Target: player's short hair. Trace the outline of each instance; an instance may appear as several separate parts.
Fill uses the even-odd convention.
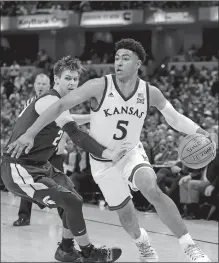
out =
[[[56,75],[60,77],[61,75],[64,70],[76,71],[80,74],[79,75],[85,71],[85,70],[81,63],[79,59],[74,57],[70,55],[68,56],[66,56],[59,60],[55,63],[53,69],[54,75]]]
[[[119,49],[127,49],[133,51],[138,57],[142,62],[143,63],[145,61],[146,57],[146,53],[141,43],[133,39],[129,38],[125,39],[122,39],[115,44],[115,49],[116,53]]]
[[[49,85],[50,83],[50,79],[46,74],[42,73],[41,73],[37,75],[36,74],[35,80],[35,82],[37,78],[45,78],[48,82]]]

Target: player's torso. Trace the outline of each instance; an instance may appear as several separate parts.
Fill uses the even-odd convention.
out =
[[[19,157],[22,159],[34,161],[39,162],[44,162],[48,160],[52,155],[60,140],[63,133],[63,131],[57,126],[55,122],[52,122],[40,131],[36,136],[34,140],[34,144],[32,148],[28,154],[23,154]],[[39,116],[35,109],[35,103],[39,98],[32,101],[20,114],[15,125],[10,138],[8,144],[13,142],[19,137],[26,132],[26,131],[36,120]],[[41,98],[45,96],[50,95],[60,97],[58,93],[54,90],[50,90],[50,91],[39,97]]]
[[[133,92],[127,99],[122,95],[116,83],[115,75],[106,75],[107,83],[105,91],[98,110],[91,110],[90,135],[103,145],[111,149],[115,148],[119,144],[126,142],[130,143],[133,146],[137,145],[140,139],[141,132],[147,112],[148,105],[147,104],[148,100],[147,95],[147,83],[140,79],[139,78],[136,84]]]

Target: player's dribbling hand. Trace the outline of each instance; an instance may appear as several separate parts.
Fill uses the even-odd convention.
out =
[[[10,153],[11,157],[14,158],[19,158],[25,147],[25,153],[27,154],[33,146],[34,142],[34,138],[27,133],[26,133],[21,136],[15,141],[12,143],[8,145],[7,149],[7,153]]]
[[[214,154],[212,158],[212,160],[214,160],[216,156],[216,151],[218,147],[218,135],[215,133],[209,133],[201,128],[200,127],[197,131],[197,133],[201,134],[205,136],[211,140],[214,150],[213,149]]]

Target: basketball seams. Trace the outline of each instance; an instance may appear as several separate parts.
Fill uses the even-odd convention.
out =
[[[190,168],[195,169],[199,169],[204,167],[209,164],[212,160],[214,154],[213,152],[213,148],[211,140],[203,135],[199,134],[194,134],[190,135],[187,135],[184,139],[180,144],[178,148],[178,151],[179,157],[184,165]],[[185,155],[188,154],[187,156]]]
[[[202,164],[202,163],[208,159],[210,159],[208,158],[213,156],[213,154],[211,154],[211,155],[200,161],[203,162],[201,163],[200,162],[194,163],[190,163],[188,162],[184,159],[183,158],[184,163],[191,164]]]
[[[195,152],[192,153],[185,157],[181,158],[183,160],[188,157],[192,155],[206,147],[210,145],[211,143],[210,141],[209,144],[208,144],[203,147],[199,149]],[[184,149],[186,147],[185,145]],[[183,151],[182,150],[182,152],[183,152]]]
[[[181,153],[181,155],[182,155],[183,152],[185,148],[188,144],[190,141],[194,139],[195,138],[191,138],[191,140],[189,140],[185,146],[184,146],[182,150],[179,149]],[[201,135],[197,134],[198,135],[197,138],[204,136],[200,134]],[[181,157],[182,157],[182,156],[179,156]],[[191,135],[190,134],[190,136],[191,136]],[[179,148],[180,148],[180,147],[179,146]],[[181,159],[182,158],[180,158],[180,159]]]

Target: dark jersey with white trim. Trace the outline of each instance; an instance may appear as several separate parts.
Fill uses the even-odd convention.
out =
[[[53,121],[39,132],[36,136],[34,140],[34,144],[32,148],[27,155],[22,153],[19,159],[26,160],[30,160],[36,162],[46,162],[53,154],[62,136],[63,132],[57,125],[55,121]],[[12,132],[12,134],[3,152],[6,153],[7,145],[13,142],[23,134],[24,134],[29,127],[34,123],[39,116],[35,109],[35,103],[41,98],[49,95],[52,96],[60,97],[59,93],[55,90],[50,90],[38,98],[34,98],[30,104],[22,111],[18,117],[17,121]]]

